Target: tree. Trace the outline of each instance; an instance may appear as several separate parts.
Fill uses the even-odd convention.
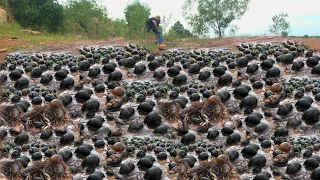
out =
[[[213,29],[214,33],[218,35],[219,37],[223,37],[226,29],[231,23],[233,21],[242,17],[248,8],[249,0],[186,0],[184,6],[183,6],[185,14],[186,19],[193,28],[194,32],[202,36],[204,36],[208,33],[210,29]],[[191,13],[187,13],[191,11],[193,7],[197,7],[196,8],[197,13]],[[194,5],[196,2],[196,6]]]
[[[172,27],[172,31],[173,30],[182,37],[189,37],[193,36],[191,32],[188,30],[184,28],[184,26],[179,22],[181,21],[177,21]]]
[[[148,19],[150,15],[150,7],[149,7],[145,4],[139,2],[141,1],[137,0],[132,3],[128,5],[127,6],[124,11],[125,17],[127,22],[130,29],[136,32],[141,31],[139,32],[144,31],[146,22]]]
[[[238,25],[232,25],[230,26],[229,35],[231,37],[235,37],[239,29]]]
[[[272,33],[283,36],[287,36],[289,34],[290,30],[290,23],[285,19],[289,17],[287,13],[280,13],[280,14],[273,16],[273,18],[272,19],[273,23],[270,27],[269,31]]]
[[[50,32],[56,32],[62,29],[64,19],[63,14],[63,6],[58,3],[57,0],[9,0],[8,3],[10,9],[15,19],[21,26],[26,27],[30,27],[35,30],[42,30],[44,29]]]
[[[177,21],[169,30],[165,35],[165,38],[170,41],[170,40],[184,38],[195,37],[189,30],[185,29],[183,25],[179,22],[181,21]]]
[[[103,31],[106,31],[105,26],[106,28],[106,24],[109,20],[107,16],[107,12],[105,8],[103,7],[98,6],[98,5],[95,0],[69,0],[65,9],[65,19],[66,17],[65,26],[65,30],[68,31],[73,31],[73,33],[85,33],[87,36],[92,37],[98,37],[102,36]]]
[[[0,0],[0,6],[5,7],[3,8],[8,8],[9,4],[8,5],[8,0]]]

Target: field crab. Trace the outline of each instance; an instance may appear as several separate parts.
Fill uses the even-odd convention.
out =
[[[171,123],[177,122],[181,120],[180,114],[182,113],[182,109],[180,105],[176,102],[172,101],[173,102],[167,101],[163,102],[161,102],[158,104],[159,110],[162,116],[166,118],[170,124]]]
[[[191,172],[192,170],[189,164],[185,161],[181,160],[178,165],[171,169],[172,170],[168,173],[176,174],[177,176],[177,180],[189,180],[190,178]]]
[[[37,106],[39,107],[34,107],[33,110],[26,115],[27,120],[26,127],[27,128],[33,128],[40,129],[42,128],[50,125],[50,120],[45,117],[45,115],[46,109],[42,106]]]
[[[46,108],[46,119],[47,117],[50,121],[52,125],[56,126],[63,125],[70,122],[71,121],[68,114],[68,110],[64,107],[63,106],[61,101],[57,99],[53,99]]]
[[[20,125],[24,116],[24,113],[20,107],[15,105],[11,106],[4,105],[0,107],[0,125],[5,126],[3,125],[15,126]]]
[[[209,180],[231,180],[236,179],[236,172],[234,167],[232,163],[230,163],[228,156],[222,154],[212,161],[208,161],[202,162],[196,167],[192,168],[190,166],[186,161],[182,160],[180,161],[178,165],[173,168],[172,167],[171,173],[176,173],[178,178],[176,179],[179,180],[200,180],[204,179]]]
[[[205,129],[209,128],[212,124],[225,119],[228,117],[226,112],[226,108],[225,107],[218,96],[214,95],[213,95],[206,99],[205,99],[201,102],[193,102],[190,107],[189,107],[184,111],[185,117],[183,121],[193,124],[198,126],[198,128],[205,128]]]
[[[5,161],[0,162],[0,178],[2,174],[6,179],[13,180],[21,180],[23,179],[22,175],[24,171],[23,165],[20,162],[16,161],[7,160]]]
[[[27,175],[26,179],[29,180],[37,179],[50,180],[71,180],[72,178],[68,170],[68,166],[64,163],[62,158],[60,155],[54,154],[56,155],[51,156],[48,160],[34,163],[28,170],[27,168]]]
[[[204,162],[200,163],[200,165],[193,169],[193,179],[196,180],[206,179],[213,180],[229,180],[236,179],[236,173],[235,169],[233,165],[229,160],[228,156],[223,154],[222,154],[217,157],[217,158],[210,162]]]
[[[53,99],[49,104],[42,106],[41,105],[37,107],[33,108],[33,110],[28,114],[27,115],[28,120],[27,121],[27,127],[30,127],[39,129],[50,126],[50,125],[57,126],[62,126],[69,123],[71,121],[69,117],[67,109],[63,107],[61,101],[57,99]]]

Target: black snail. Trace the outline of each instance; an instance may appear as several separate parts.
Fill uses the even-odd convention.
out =
[[[38,53],[34,54],[14,53],[7,55],[1,65],[0,81],[1,85],[0,124],[0,178],[15,179],[105,179],[139,179],[156,180],[177,178],[178,180],[225,179],[283,179],[320,179],[319,161],[320,139],[316,135],[320,126],[319,100],[320,102],[319,54],[299,42],[285,41],[284,42],[244,43],[239,44],[236,51],[219,49],[170,50],[163,51],[161,55],[151,52],[142,46],[133,44],[122,46],[86,46],[80,49],[80,55],[62,52],[56,53]]]

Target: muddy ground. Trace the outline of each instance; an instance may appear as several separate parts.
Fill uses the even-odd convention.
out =
[[[287,40],[300,42],[310,47],[316,51],[320,51],[320,39],[304,38],[262,37],[252,37],[248,38],[234,38],[214,39],[194,40],[182,39],[178,41],[167,43],[170,49],[174,45],[179,45],[174,47],[188,50],[189,49],[217,49],[215,48],[231,49],[237,51],[237,45],[243,42],[247,43],[272,42],[282,42]],[[132,41],[126,41],[120,38],[113,38],[100,41],[88,41],[66,42],[43,42],[36,46],[28,46],[28,42],[17,40],[0,40],[0,49],[14,46],[18,48],[12,48],[12,51],[22,51],[27,53],[64,52],[71,52],[74,54],[79,54],[79,48],[86,46],[96,46],[115,45],[122,46],[131,43],[140,43]],[[130,75],[127,70],[119,68],[120,73],[126,76],[125,82],[136,82],[140,80],[152,82],[154,84],[159,83],[153,79],[152,72],[147,73],[143,76],[138,76]],[[283,79],[288,80],[292,77],[297,77],[302,78],[307,75],[311,75],[311,69],[306,67],[304,71],[296,72],[287,72],[287,68],[281,64],[276,63],[276,67],[280,69],[283,73]],[[278,127],[285,127],[285,119],[273,119],[270,117],[262,121],[270,128],[270,133],[268,132],[262,135],[268,139],[270,139],[273,132]],[[241,177],[239,174],[239,179],[244,179],[247,177],[253,178],[254,175],[249,170],[242,166],[243,164],[247,165],[249,160],[240,157],[238,160],[234,161],[235,166],[241,170]],[[302,135],[311,135],[316,133],[304,126],[301,126],[290,133],[291,137],[298,137]],[[241,136],[250,138],[252,142],[258,144],[257,138],[246,133],[254,130],[245,124],[240,128],[237,131]],[[267,157],[268,163],[266,170],[271,173],[273,170],[271,164],[273,155],[273,151],[263,149],[258,152],[260,154]],[[247,76],[242,76],[237,72],[245,72],[245,69],[239,69],[239,71],[231,70],[227,73],[231,74],[234,78],[243,78],[244,85],[252,85]],[[153,134],[153,130],[146,128],[137,134],[126,133],[126,137],[149,135]],[[231,102],[225,105],[235,112],[237,114],[237,101],[235,98],[231,98]],[[295,179],[306,179],[311,175],[304,168],[299,175],[297,175]],[[264,89],[254,91],[250,94],[259,97],[264,97],[264,92],[268,91],[268,86]],[[69,167],[79,166],[82,160],[75,157],[68,165]],[[101,101],[107,98],[104,93],[93,95],[94,99],[100,99],[99,103],[106,105]],[[265,75],[266,71],[262,71],[256,73],[254,79],[262,79]],[[72,173],[76,174],[84,178],[88,176],[83,168],[82,171]],[[74,122],[87,124],[87,120],[79,116]],[[103,154],[99,159],[105,159],[106,151],[93,151],[93,154]],[[70,111],[74,111],[77,107],[81,107],[80,103],[70,104]],[[116,131],[123,132],[127,132],[128,126],[130,125],[123,125]],[[168,168],[165,163],[168,161],[159,161],[156,165],[164,168],[164,169]],[[88,138],[85,142],[91,144],[95,143],[91,139],[92,135],[88,133]],[[197,138],[201,140],[206,139],[206,135],[202,134],[197,134]],[[85,83],[87,88],[94,89],[90,80]],[[224,136],[219,139],[216,139],[215,142],[225,142],[227,137]],[[188,74],[188,79],[195,80],[197,77],[186,72],[184,73]],[[285,118],[290,118],[295,120],[294,117],[299,117],[301,116],[295,113]],[[163,179],[169,179],[169,173],[164,170]],[[246,117],[239,112],[236,117],[244,120]],[[302,164],[304,160],[300,156],[294,159]],[[238,146],[232,146],[238,153],[243,148]],[[281,166],[278,171],[285,174],[286,168]],[[267,109],[272,114],[276,114],[278,109]],[[34,84],[40,84],[40,80],[29,79]],[[66,91],[70,94],[75,97],[78,90],[76,91]],[[110,127],[115,126],[112,128],[116,129],[115,124],[110,122],[110,126],[109,126],[109,122],[104,125]],[[263,115],[265,110],[258,106],[257,111],[262,113]],[[226,89],[231,92],[234,92],[235,88],[230,86]],[[294,104],[295,100],[293,99],[287,98],[287,102]],[[261,67],[261,60],[253,60],[253,63],[259,64]],[[104,74],[100,78],[99,80],[107,79],[108,75]],[[77,75],[87,76],[87,74],[79,74],[75,73],[73,78],[76,79]],[[137,108],[139,104],[135,104],[130,102],[130,106]],[[168,72],[168,67],[161,67],[164,72]],[[114,117],[120,117],[120,112],[112,113],[116,116]],[[133,174],[140,177],[139,171],[134,171]],[[191,132],[196,134],[195,129],[191,125]],[[52,142],[55,144],[59,144],[56,137]],[[69,147],[72,151],[76,151],[76,147],[72,146]],[[136,112],[137,121],[142,117]],[[76,128],[70,125],[70,130],[76,130]],[[276,144],[271,150],[278,149]],[[33,139],[39,139],[39,133],[38,136],[34,136]],[[138,159],[134,159],[134,164],[138,163]],[[126,87],[125,83],[121,82],[121,86]],[[208,67],[210,72],[214,69],[212,67]],[[184,96],[189,96],[185,93],[179,93]],[[120,171],[118,167],[116,168],[115,173]],[[224,124],[216,124],[221,128]],[[211,84],[217,81],[213,81],[206,82]],[[2,53],[2,59],[4,59],[5,53]],[[102,172],[105,170],[101,167],[99,167]],[[209,85],[204,83],[205,87],[209,87]],[[230,123],[232,122],[223,121],[223,123]],[[104,160],[102,164],[107,164]],[[318,104],[314,107],[319,108]],[[8,70],[7,72],[3,74],[9,74]],[[124,159],[124,162],[130,162]],[[278,122],[272,120],[280,120]],[[99,112],[102,116],[102,111]],[[112,91],[108,90],[110,94]],[[53,72],[47,71],[53,74]],[[127,179],[126,177],[121,179]],[[156,101],[156,99],[151,100]],[[225,149],[229,151],[230,149]],[[290,176],[291,178],[295,176]],[[313,78],[317,79],[318,77]]]
[[[94,45],[117,45],[121,46],[130,43],[140,43],[135,41],[127,41],[122,38],[110,38],[103,40],[92,40],[69,42],[40,42],[39,45],[31,45],[27,40],[22,40],[0,39],[0,49],[9,49],[9,50],[0,54],[0,61],[2,61],[7,54],[10,53],[10,49],[15,49],[12,51],[18,51],[35,52],[42,51],[40,52],[49,51],[53,52],[56,51],[69,51],[74,53],[78,53],[78,48],[87,45],[87,46]],[[179,48],[191,49],[212,48],[227,48],[235,50],[236,46],[243,42],[249,43],[252,42],[272,42],[279,41],[281,42],[286,40],[297,41],[307,45],[307,46],[312,47],[314,51],[320,51],[320,38],[307,38],[285,37],[271,37],[266,36],[262,37],[240,37],[234,38],[212,39],[200,39],[196,40],[192,39],[186,39],[176,40],[173,42],[167,42],[167,45],[170,46],[170,44],[178,44]]]

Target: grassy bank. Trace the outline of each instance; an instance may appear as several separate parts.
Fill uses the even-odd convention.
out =
[[[29,33],[22,31],[26,29],[24,29],[16,23],[9,24],[0,24],[0,41],[3,43],[0,43],[0,49],[7,49],[9,52],[27,48],[40,46],[44,44],[51,43],[57,44],[61,43],[81,41],[91,41],[95,40],[99,41],[109,39],[116,36],[103,37],[95,38],[87,38],[89,37],[74,34],[62,33],[54,34],[43,32],[40,34],[35,34]],[[148,50],[154,51],[157,49],[157,45],[154,42],[155,38],[153,34],[151,34],[140,32],[139,34],[135,34],[135,33],[131,31],[122,35],[125,37],[118,37],[129,43],[134,43],[139,44],[145,46]],[[174,47],[178,44],[174,40],[167,43],[168,48]]]
[[[1,24],[0,27],[0,40],[4,40],[15,39],[24,42],[23,44],[28,46],[39,45],[39,43],[44,42],[55,41],[53,42],[70,41],[78,41],[83,39],[81,37],[65,34],[52,34],[43,32],[40,34],[33,34],[29,32],[23,32],[24,28],[23,30],[19,25],[15,23],[10,23],[12,24]],[[15,49],[18,47],[6,47],[9,49]]]
[[[144,32],[140,32],[136,33],[132,31],[127,31],[126,29],[122,29],[122,37],[115,35],[108,35],[107,37],[91,38],[74,34],[63,33],[53,34],[43,32],[38,35],[23,32],[24,29],[17,24],[13,23],[9,24],[0,24],[0,49],[7,49],[7,52],[11,52],[26,49],[37,49],[44,46],[49,47],[53,45],[58,46],[63,43],[66,48],[71,48],[75,46],[79,46],[78,42],[84,42],[81,44],[86,44],[86,42],[90,42],[90,44],[101,41],[100,46],[104,43],[108,43],[108,40],[113,38],[122,40],[116,41],[113,44],[119,43],[124,44],[130,43],[139,44],[144,46],[151,51],[157,51],[157,46],[154,42],[155,38],[153,34],[144,34]],[[168,48],[211,48],[218,47],[235,48],[239,43],[247,41],[250,42],[284,41],[288,39],[298,41],[304,43],[316,51],[320,51],[319,37],[310,37],[306,38],[298,37],[263,37],[244,37],[207,39],[197,38],[168,38],[165,43]],[[14,36],[18,40],[11,40]]]

